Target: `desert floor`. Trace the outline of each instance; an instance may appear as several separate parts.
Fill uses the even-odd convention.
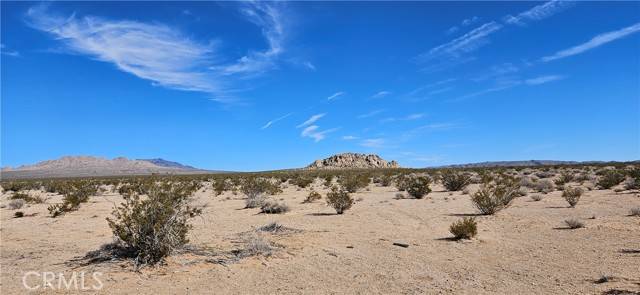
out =
[[[58,288],[59,277],[71,278],[74,272],[86,272],[85,287],[87,293],[181,294],[185,293],[244,294],[338,294],[342,293],[357,294],[384,293],[389,294],[564,294],[617,294],[615,290],[640,291],[640,222],[640,218],[628,216],[631,207],[640,207],[639,193],[615,193],[610,190],[587,191],[575,208],[569,208],[559,191],[545,195],[543,201],[533,202],[528,196],[517,198],[512,206],[492,216],[477,216],[479,231],[477,238],[465,241],[450,241],[449,224],[465,216],[476,214],[468,195],[445,192],[439,185],[424,199],[395,199],[396,188],[371,186],[366,190],[352,195],[357,203],[342,216],[324,203],[325,190],[319,189],[324,199],[307,205],[301,203],[309,191],[290,188],[274,198],[284,200],[291,208],[290,213],[274,215],[260,214],[258,209],[244,209],[244,195],[228,193],[214,197],[210,189],[198,192],[194,202],[206,206],[202,215],[193,220],[194,229],[190,234],[190,244],[217,254],[210,257],[186,252],[174,255],[163,265],[134,272],[131,261],[104,262],[86,265],[80,262],[85,254],[112,240],[112,235],[105,219],[122,199],[116,193],[93,197],[77,211],[58,218],[50,218],[46,206],[60,201],[61,196],[51,195],[45,204],[36,204],[20,209],[28,216],[13,219],[14,210],[1,208],[1,294],[20,294],[28,291],[23,285],[23,275],[34,270],[26,281],[29,287],[38,287],[33,293],[68,293],[67,289],[43,289],[41,272],[53,272],[56,277],[53,287]],[[294,230],[278,234],[265,233],[264,237],[280,247],[270,257],[254,256],[231,261],[232,251],[244,247],[243,238],[247,232],[274,221]],[[586,228],[572,230],[566,229],[563,220],[576,216],[586,223]],[[100,290],[90,289],[98,284],[90,275],[100,271],[98,279],[103,285]],[[608,282],[596,283],[604,274],[610,278]],[[394,242],[408,243],[408,248],[394,246]],[[6,193],[1,198],[1,204],[8,204]]]

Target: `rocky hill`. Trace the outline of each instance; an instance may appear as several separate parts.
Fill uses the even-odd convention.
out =
[[[348,169],[381,168],[400,168],[399,164],[395,161],[388,162],[377,155],[373,154],[342,153],[320,160],[315,161],[306,167],[306,169]]]
[[[122,157],[111,159],[89,156],[66,156],[58,159],[44,161],[31,165],[25,165],[14,168],[8,167],[2,168],[2,178],[37,178],[60,177],[114,176],[131,175],[170,174],[182,174],[205,173],[211,171],[201,170],[175,162],[168,161],[161,159],[139,160],[132,160]]]

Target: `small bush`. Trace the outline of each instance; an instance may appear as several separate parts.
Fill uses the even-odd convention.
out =
[[[598,186],[603,189],[609,189],[619,184],[625,180],[625,176],[622,172],[615,170],[610,170],[605,172],[597,183]]]
[[[14,213],[14,218],[20,218],[24,217],[24,213],[22,211],[18,211]]]
[[[559,177],[555,180],[555,184],[559,186],[561,186],[570,182],[574,180],[574,175],[572,171],[564,171],[562,172],[561,172]]]
[[[629,178],[625,180],[623,184],[625,189],[627,190],[631,190],[640,189],[640,178]]]
[[[422,199],[426,195],[431,192],[431,188],[429,186],[431,182],[430,178],[422,176],[416,176],[418,177],[413,177],[406,180],[406,189],[409,195],[417,199]]]
[[[454,235],[455,239],[470,239],[475,236],[476,236],[477,232],[477,223],[474,218],[470,217],[466,217],[461,220],[457,221],[450,225],[449,231]]]
[[[571,229],[575,229],[582,228],[586,225],[583,222],[576,218],[571,218],[564,221],[567,226]]]
[[[630,216],[636,216],[640,217],[640,207],[635,207],[630,210]]]
[[[68,212],[74,211],[78,209],[82,203],[88,202],[90,196],[96,194],[98,190],[98,186],[96,184],[88,183],[79,183],[73,186],[73,188],[66,192],[63,197],[63,203],[51,205],[47,208],[51,216],[55,218]]]
[[[312,183],[313,183],[314,179],[310,177],[296,177],[292,179],[291,179],[290,183],[299,187],[303,189],[307,187]]]
[[[543,199],[543,195],[539,195],[538,194],[534,195],[531,195],[531,199],[534,201],[541,201]]]
[[[326,195],[327,204],[332,207],[336,210],[337,214],[343,214],[344,211],[349,209],[353,206],[354,201],[347,190],[341,187],[333,186],[330,192]]]
[[[449,191],[459,191],[466,187],[467,185],[471,183],[471,178],[469,174],[462,172],[458,172],[451,170],[444,170],[441,175],[441,180],[444,187]]]
[[[477,209],[484,215],[491,215],[509,206],[514,198],[516,198],[519,187],[518,183],[512,179],[507,178],[497,179],[497,182],[486,183],[481,185],[480,189],[471,196],[471,200]]]
[[[266,200],[261,207],[261,211],[262,213],[271,214],[277,214],[284,213],[289,211],[289,207],[285,203],[276,201],[274,200]]]
[[[188,220],[202,213],[201,209],[189,206],[190,197],[199,188],[197,183],[189,182],[150,182],[141,187],[140,192],[132,192],[124,196],[124,203],[114,209],[112,218],[107,218],[107,222],[119,244],[123,245],[134,254],[136,266],[147,264],[154,264],[162,260],[176,249],[188,243],[187,235],[192,227]]]
[[[580,198],[583,193],[583,191],[580,187],[572,188],[567,186],[564,190],[562,196],[569,204],[572,208],[576,206],[579,201]]]
[[[266,239],[260,234],[256,232],[251,232],[245,239],[245,245],[243,249],[239,251],[238,256],[242,258],[246,257],[262,255],[263,256],[271,256],[275,250],[275,248],[270,241]]]
[[[17,192],[13,194],[10,198],[12,200],[22,200],[27,203],[36,203],[34,204],[43,203],[44,199],[38,196],[33,196],[29,194]]]
[[[321,194],[317,192],[312,190],[309,194],[305,199],[303,202],[304,203],[309,203],[313,202],[322,198]]]
[[[362,189],[368,186],[370,181],[368,176],[364,174],[350,174],[343,177],[339,179],[339,183],[350,193],[354,193],[361,189]]]
[[[247,199],[245,199],[245,207],[246,209],[253,208],[258,208],[262,206],[266,200],[265,196],[261,194],[255,194],[250,195],[247,195]]]
[[[395,194],[395,199],[399,200],[400,199],[404,199],[405,197],[405,195],[403,193],[399,192]]]
[[[542,193],[549,193],[553,191],[554,191],[554,183],[551,181],[547,179],[543,179],[538,181],[537,181],[535,185],[535,190]]]
[[[21,199],[14,199],[16,200],[11,200],[8,205],[9,209],[14,210],[22,208],[25,204],[26,203],[25,200]]]

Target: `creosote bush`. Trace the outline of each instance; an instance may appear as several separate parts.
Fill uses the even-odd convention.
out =
[[[370,181],[369,177],[365,174],[349,174],[339,178],[338,182],[342,185],[342,187],[350,193],[354,193],[361,189],[365,188],[369,185]]]
[[[22,208],[25,204],[26,203],[25,200],[21,199],[14,199],[16,200],[11,200],[8,205],[9,209],[14,210]]]
[[[70,189],[65,192],[63,196],[63,202],[58,204],[51,205],[47,208],[50,214],[54,218],[62,215],[68,212],[74,211],[78,209],[82,203],[88,202],[90,196],[97,194],[98,189],[98,185],[95,183],[88,182],[79,182],[72,185]]]
[[[41,197],[35,196],[25,193],[18,192],[13,194],[10,198],[12,200],[22,200],[27,203],[34,203],[39,204],[37,203],[42,203],[45,201]]]
[[[611,170],[603,173],[601,177],[597,183],[598,186],[603,189],[609,189],[619,184],[625,180],[625,174],[617,170]]]
[[[406,189],[408,194],[417,199],[422,199],[426,195],[431,192],[430,184],[432,180],[428,177],[422,176],[415,176],[417,177],[412,177],[406,180],[405,179]]]
[[[198,190],[200,184],[193,182],[150,181],[144,184],[136,190],[124,195],[124,203],[114,209],[112,218],[107,218],[108,223],[118,243],[130,251],[135,258],[136,267],[147,264],[154,264],[162,260],[176,249],[188,243],[187,234],[192,227],[188,220],[202,213],[201,209],[193,207],[189,205],[190,198],[194,192]]]
[[[509,206],[514,198],[518,195],[519,184],[515,179],[508,177],[502,177],[493,182],[485,183],[480,186],[480,189],[471,196],[471,200],[477,209],[484,215],[491,215]]]
[[[441,175],[441,180],[444,187],[449,191],[459,191],[465,188],[469,184],[471,183],[471,176],[464,172],[458,172],[451,170],[444,170]]]
[[[351,208],[354,202],[353,198],[351,197],[349,192],[345,189],[337,186],[333,186],[330,192],[327,193],[326,199],[328,205],[332,207],[336,210],[337,214],[343,214],[345,210],[347,210]]]
[[[567,201],[572,208],[576,206],[579,201],[579,200],[583,193],[582,189],[578,187],[574,188],[570,187],[567,186],[563,191],[562,197]]]
[[[535,190],[542,193],[549,193],[553,191],[554,191],[554,184],[551,180],[547,179],[542,179],[538,181],[537,181],[535,185]]]
[[[303,202],[304,203],[309,203],[313,202],[322,198],[321,194],[317,192],[312,190],[308,195]]]
[[[473,217],[466,217],[461,220],[459,220],[450,225],[449,231],[452,233],[455,239],[470,239],[477,235],[477,223]]]

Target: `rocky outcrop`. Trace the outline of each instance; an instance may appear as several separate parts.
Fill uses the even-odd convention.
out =
[[[395,161],[388,162],[377,155],[373,154],[344,153],[338,154],[322,160],[316,160],[305,168],[308,169],[357,169],[380,168],[400,168],[399,164]]]

